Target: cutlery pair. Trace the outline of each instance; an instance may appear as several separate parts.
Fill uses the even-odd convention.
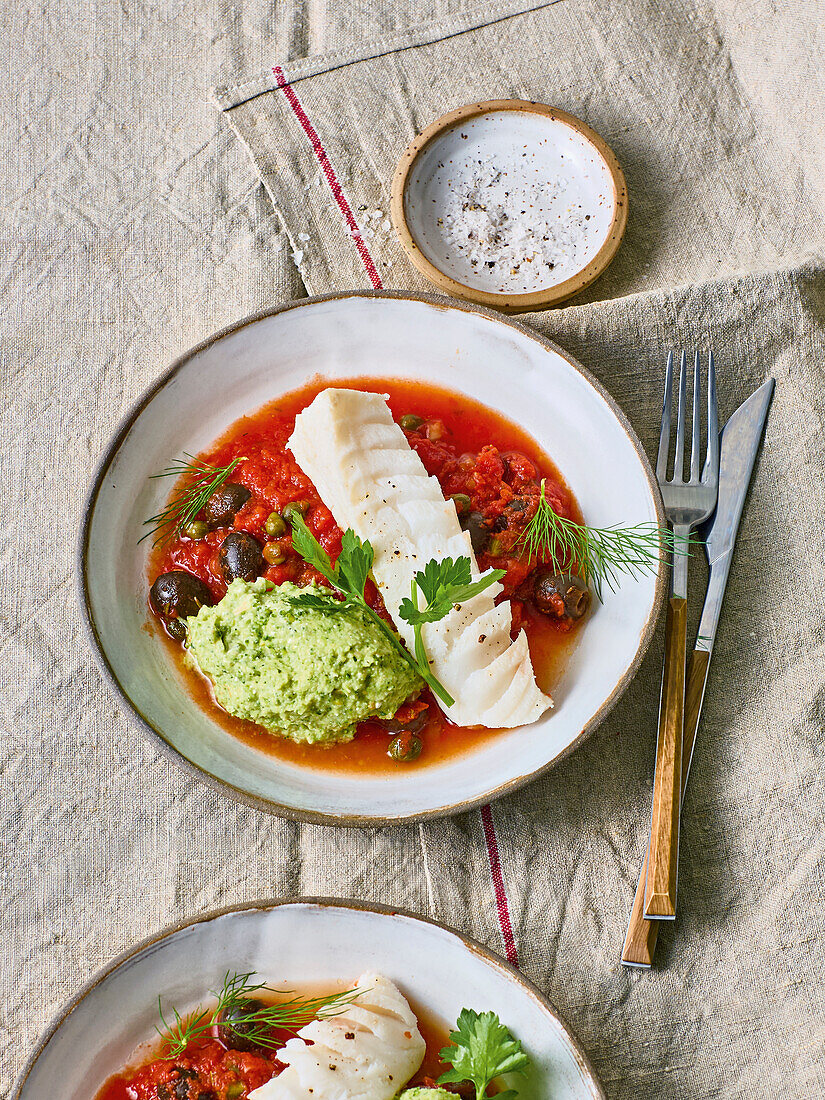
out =
[[[686,355],[681,353],[676,441],[673,478],[667,481],[673,381],[673,355],[668,360],[657,472],[677,546],[699,525],[710,565],[710,577],[695,648],[685,666],[686,632],[687,556],[674,555],[668,616],[650,842],[639,879],[621,959],[626,966],[650,967],[661,919],[674,919],[676,898],[679,814],[688,776],[714,640],[731,561],[732,552],[775,383],[770,379],[735,411],[719,439],[713,356],[709,356],[706,424],[707,446],[705,464],[700,475],[701,385],[699,355],[694,363],[691,462],[688,482],[683,477],[686,413]]]

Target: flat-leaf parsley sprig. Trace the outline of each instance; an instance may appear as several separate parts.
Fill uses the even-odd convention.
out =
[[[239,463],[245,461],[244,457],[238,457],[225,466],[212,465],[184,452],[184,458],[174,460],[168,468],[156,474],[150,475],[150,479],[186,477],[185,483],[162,511],[146,520],[143,525],[150,528],[138,542],[153,536],[153,547],[166,542],[180,533],[197,516],[213,493],[226,482]]]
[[[465,1007],[459,1015],[455,1030],[449,1036],[451,1045],[444,1048],[440,1053],[441,1061],[453,1067],[439,1078],[439,1084],[456,1083],[469,1080],[475,1085],[477,1100],[485,1100],[489,1084],[503,1074],[525,1074],[530,1063],[520,1041],[516,1040],[494,1012],[478,1013]],[[496,1100],[511,1100],[517,1095],[512,1089],[496,1095]]]
[[[546,497],[544,482],[542,478],[540,496],[535,514],[516,542],[516,546],[525,549],[529,555],[541,558],[548,555],[559,568],[565,570],[575,568],[584,583],[592,583],[600,600],[604,581],[613,592],[619,586],[621,574],[633,576],[657,572],[663,549],[673,554],[689,555],[692,548],[702,544],[693,535],[688,538],[677,537],[673,531],[649,521],[626,527],[595,528],[564,518],[554,511]]]
[[[402,600],[399,609],[399,615],[415,629],[415,655],[419,665],[427,661],[422,635],[422,624],[437,622],[444,618],[452,608],[479,594],[506,574],[504,570],[492,570],[476,581],[472,581],[470,560],[466,556],[454,560],[448,557],[439,562],[434,560],[429,561],[423,571],[417,572],[411,586],[411,598]],[[426,606],[421,610],[418,605],[418,594],[419,590],[426,601]]]
[[[320,997],[308,998],[298,996],[291,991],[277,991],[265,984],[252,982],[252,973],[226,973],[221,991],[211,991],[218,1003],[212,1008],[204,1010],[199,1006],[193,1013],[183,1016],[173,1006],[174,1024],[166,1021],[160,997],[158,1001],[159,1016],[163,1027],[155,1028],[168,1045],[168,1057],[175,1058],[182,1054],[193,1039],[211,1031],[218,1024],[260,1047],[273,1049],[282,1045],[282,1038],[272,1035],[272,1031],[296,1032],[314,1019],[337,1015],[361,993],[356,989]],[[248,1007],[249,996],[261,991],[276,993],[286,999],[258,1008]]]
[[[470,562],[468,558],[429,562],[423,571],[418,572],[412,584],[412,599],[402,601],[400,613],[415,629],[415,655],[411,654],[398,634],[366,601],[363,591],[374,561],[374,551],[369,541],[363,541],[350,529],[344,532],[341,551],[334,567],[326,552],[311,533],[302,517],[297,512],[290,516],[293,547],[300,556],[323,576],[345,598],[339,604],[332,603],[311,593],[301,593],[290,600],[293,605],[333,613],[341,607],[358,606],[369,615],[402,658],[417,671],[439,699],[448,707],[454,704],[454,699],[431,671],[421,636],[421,627],[424,622],[435,622],[445,617],[453,606],[486,589],[504,574],[499,570],[492,571],[477,581],[471,582]],[[428,605],[421,611],[418,607],[417,596],[419,587]]]

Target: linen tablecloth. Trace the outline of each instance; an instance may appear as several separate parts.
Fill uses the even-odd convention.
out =
[[[7,9],[6,60],[15,99],[3,133],[3,373],[2,688],[2,888],[4,949],[0,957],[0,1092],[7,1092],[40,1028],[76,987],[119,951],[168,924],[216,905],[300,892],[389,901],[455,924],[513,960],[544,989],[583,1041],[611,1098],[809,1097],[825,1093],[825,1007],[821,979],[825,891],[823,736],[825,713],[822,538],[825,146],[820,116],[822,31],[816,3],[616,3],[601,12],[580,0],[539,5],[456,2],[326,5],[321,1],[200,5]],[[232,319],[301,294],[354,286],[423,287],[384,226],[393,162],[413,133],[459,102],[508,95],[540,98],[581,115],[613,145],[628,175],[632,215],[625,242],[609,273],[569,308],[526,318],[593,370],[623,406],[649,450],[654,446],[663,349],[712,341],[722,373],[725,415],[768,375],[778,385],[730,582],[683,820],[679,921],[662,931],[653,973],[627,973],[617,963],[645,840],[651,795],[660,639],[621,702],[593,738],[547,777],[482,813],[399,829],[339,830],[282,822],[242,807],[189,779],[139,738],[95,671],[73,596],[73,551],[78,514],[90,470],[118,417],[173,356]],[[207,100],[216,85],[223,116]]]

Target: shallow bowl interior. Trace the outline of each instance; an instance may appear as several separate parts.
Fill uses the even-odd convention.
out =
[[[400,768],[393,776],[356,776],[300,767],[274,758],[231,736],[193,702],[165,647],[147,629],[147,541],[139,545],[143,521],[163,506],[169,485],[149,477],[185,451],[197,455],[239,418],[320,374],[326,377],[391,376],[417,379],[451,387],[501,411],[533,435],[556,462],[591,525],[661,520],[650,468],[624,418],[592,379],[552,346],[490,313],[390,295],[352,295],[309,301],[239,325],[179,361],[126,420],[103,459],[92,488],[81,540],[80,566],[82,598],[95,649],[106,674],[137,717],[175,757],[238,798],[280,813],[329,822],[392,822],[458,811],[513,788],[555,761],[598,722],[628,681],[649,638],[661,594],[656,576],[627,581],[595,609],[555,694],[556,708],[536,724],[489,738],[473,753],[425,770]]]
[[[105,1081],[154,1038],[159,994],[166,1009],[193,1010],[229,971],[252,972],[281,988],[346,988],[366,970],[382,972],[445,1025],[453,1023],[462,1007],[496,1011],[504,1023],[523,1041],[534,1065],[530,1077],[518,1094],[525,1100],[598,1100],[604,1095],[576,1042],[541,995],[503,962],[445,927],[405,914],[329,901],[309,901],[253,906],[202,918],[156,938],[123,957],[89,984],[46,1036],[13,1093],[13,1100],[90,1100]]]

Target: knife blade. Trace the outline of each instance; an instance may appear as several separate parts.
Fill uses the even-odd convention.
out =
[[[708,587],[699,625],[695,647],[687,662],[681,785],[681,800],[684,796],[707,682],[710,660],[718,627],[722,603],[729,575],[733,551],[774,388],[774,380],[770,379],[741,404],[729,419],[720,435],[720,475],[717,508],[700,531],[710,568]],[[645,856],[622,953],[622,965],[646,968],[651,966],[658,935],[659,921],[645,919],[643,913],[647,860]]]

